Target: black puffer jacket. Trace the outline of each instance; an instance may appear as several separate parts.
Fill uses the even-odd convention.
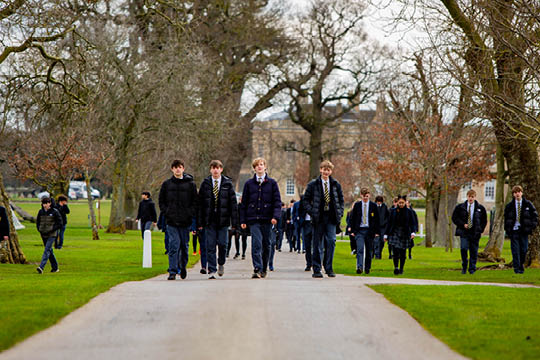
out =
[[[474,205],[474,214],[472,220],[472,229],[465,229],[464,225],[468,223],[468,201],[458,204],[455,208],[452,215],[452,221],[456,226],[455,235],[464,237],[472,235],[476,238],[480,238],[487,224],[487,214],[485,208],[475,200]]]
[[[159,195],[159,203],[160,211],[165,213],[166,224],[177,227],[188,227],[192,225],[193,218],[197,216],[198,202],[197,189],[192,176],[184,173],[182,180],[173,176],[163,183]]]
[[[150,199],[148,199],[140,201],[136,219],[140,220],[142,224],[146,223],[147,222],[157,222],[157,215],[154,202]]]
[[[537,211],[532,203],[528,200],[522,197],[521,212],[520,230],[523,234],[530,235],[535,228],[537,227],[538,223],[538,215]],[[506,233],[510,234],[514,232],[513,228],[516,220],[516,207],[515,198],[511,202],[506,205],[504,212],[504,225]]]
[[[230,225],[234,228],[238,228],[238,209],[235,190],[231,179],[225,176],[222,176],[219,190],[217,208],[215,206],[213,190],[213,178],[210,176],[205,178],[201,184],[199,192],[199,221],[198,226],[203,227],[213,224],[213,217],[217,215],[218,219],[217,224],[221,227],[225,227]]]
[[[318,223],[320,219],[320,215],[323,209],[323,187],[321,177],[312,180],[307,186],[303,200],[305,209],[310,216],[314,224]],[[330,197],[331,207],[335,212],[335,218],[337,222],[337,225],[339,225],[344,212],[344,200],[341,185],[334,178],[330,177]]]
[[[62,228],[62,220],[60,212],[55,208],[51,206],[47,212],[43,207],[40,209],[36,218],[36,226],[42,237],[45,238],[56,237],[60,228]]]

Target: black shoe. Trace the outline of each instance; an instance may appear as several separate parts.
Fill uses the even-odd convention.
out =
[[[168,255],[168,251],[164,251],[166,252],[163,254]]]
[[[38,274],[42,274],[43,273],[43,269],[41,267],[37,267],[36,270],[38,273]]]
[[[315,278],[323,278],[323,276],[321,272],[316,272],[312,274],[312,277]]]
[[[259,273],[255,271],[252,275],[252,279],[256,279],[260,278],[260,274]]]
[[[466,272],[466,269],[462,269],[461,272],[461,274],[466,274],[467,270]]]
[[[292,252],[294,250],[290,249],[289,252]]]
[[[357,268],[356,270],[356,274],[362,274],[363,270],[361,268]]]
[[[181,279],[185,279],[187,276],[187,272],[185,268],[183,269],[181,269],[180,274]]]
[[[57,269],[53,269],[52,268],[51,273],[58,273],[59,271],[58,267]]]
[[[201,268],[200,273],[201,274],[207,274],[207,270],[205,268]]]
[[[394,271],[394,275],[399,275],[400,273],[399,269],[397,268],[395,268]]]
[[[301,252],[304,254],[307,252],[304,250]]]
[[[393,258],[391,254],[390,254],[388,258],[388,259],[392,259]]]
[[[404,274],[403,273],[403,269],[400,269],[399,272],[400,275]]]
[[[475,273],[477,271],[475,270],[469,270],[469,274],[471,274],[471,275]]]
[[[262,271],[260,274],[261,279],[262,278],[265,278],[267,276],[267,272],[266,271]]]
[[[278,252],[281,252],[281,249],[277,249]]]
[[[166,279],[169,280],[175,280],[176,276],[176,274],[169,274],[168,278]]]
[[[381,256],[376,256],[375,259],[381,259]]]
[[[334,272],[330,272],[326,274],[328,275],[327,276],[332,278],[336,277],[336,274]]]
[[[299,250],[296,252],[299,254],[302,252]]]
[[[366,269],[365,272],[366,275],[370,273],[370,270],[368,269]]]
[[[412,256],[409,256],[408,259],[412,259]]]
[[[242,255],[241,259],[244,260],[245,260],[246,256],[244,255]]]
[[[235,254],[233,258],[233,259],[237,259],[240,255],[241,254]]]
[[[311,266],[306,266],[305,271],[311,271]]]

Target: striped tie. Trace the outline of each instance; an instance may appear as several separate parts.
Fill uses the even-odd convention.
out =
[[[363,208],[363,225],[367,225],[367,218],[368,210],[367,205],[368,204],[364,203]]]
[[[521,213],[521,201],[518,202],[517,213],[517,222],[520,223]]]
[[[324,182],[325,187],[324,190],[324,197],[325,203],[328,207],[328,205],[330,202],[330,198],[329,194],[328,183],[326,182]]]
[[[471,229],[472,227],[472,223],[471,208],[471,204],[469,204],[468,211],[468,229]]]
[[[219,189],[218,184],[218,180],[214,180],[214,184],[213,191],[215,203],[215,207],[217,210],[218,198]]]

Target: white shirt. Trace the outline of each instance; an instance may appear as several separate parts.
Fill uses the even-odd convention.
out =
[[[360,227],[369,227],[369,200],[366,202],[365,203],[362,199],[361,204],[362,202],[362,212],[361,223]],[[366,222],[364,224],[364,220],[365,218]]]
[[[257,174],[256,176],[256,181],[259,183],[263,182],[265,178],[265,175],[264,175],[261,177],[260,178]]]
[[[310,221],[311,219],[310,215],[306,213],[305,219],[306,221]]]
[[[221,182],[221,175],[218,179],[214,179],[212,176],[212,189],[214,188],[216,180],[218,183],[218,189],[220,188]]]
[[[520,226],[520,223],[517,218],[518,214],[518,205],[521,206],[521,213],[523,213],[522,200],[518,201],[517,200],[515,201],[516,205],[515,204],[516,212],[516,218],[513,230],[518,230]]]
[[[324,195],[325,186],[327,186],[328,191],[330,194],[330,188],[329,179],[327,180],[325,180],[321,178],[323,187],[323,193]]]

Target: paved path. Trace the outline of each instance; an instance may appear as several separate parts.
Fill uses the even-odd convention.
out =
[[[187,280],[166,281],[166,274],[146,281],[124,283],[93,299],[90,303],[67,316],[58,324],[28,339],[17,346],[0,354],[0,359],[176,359],[214,359],[218,360],[239,359],[333,359],[459,359],[463,358],[427,332],[404,311],[388,302],[385,298],[362,284],[373,279],[341,276],[336,278],[312,279],[311,273],[303,271],[303,256],[292,252],[276,253],[276,270],[265,279],[250,279],[251,265],[249,260],[228,260],[224,278],[210,280],[198,273],[199,265],[189,272]]]

